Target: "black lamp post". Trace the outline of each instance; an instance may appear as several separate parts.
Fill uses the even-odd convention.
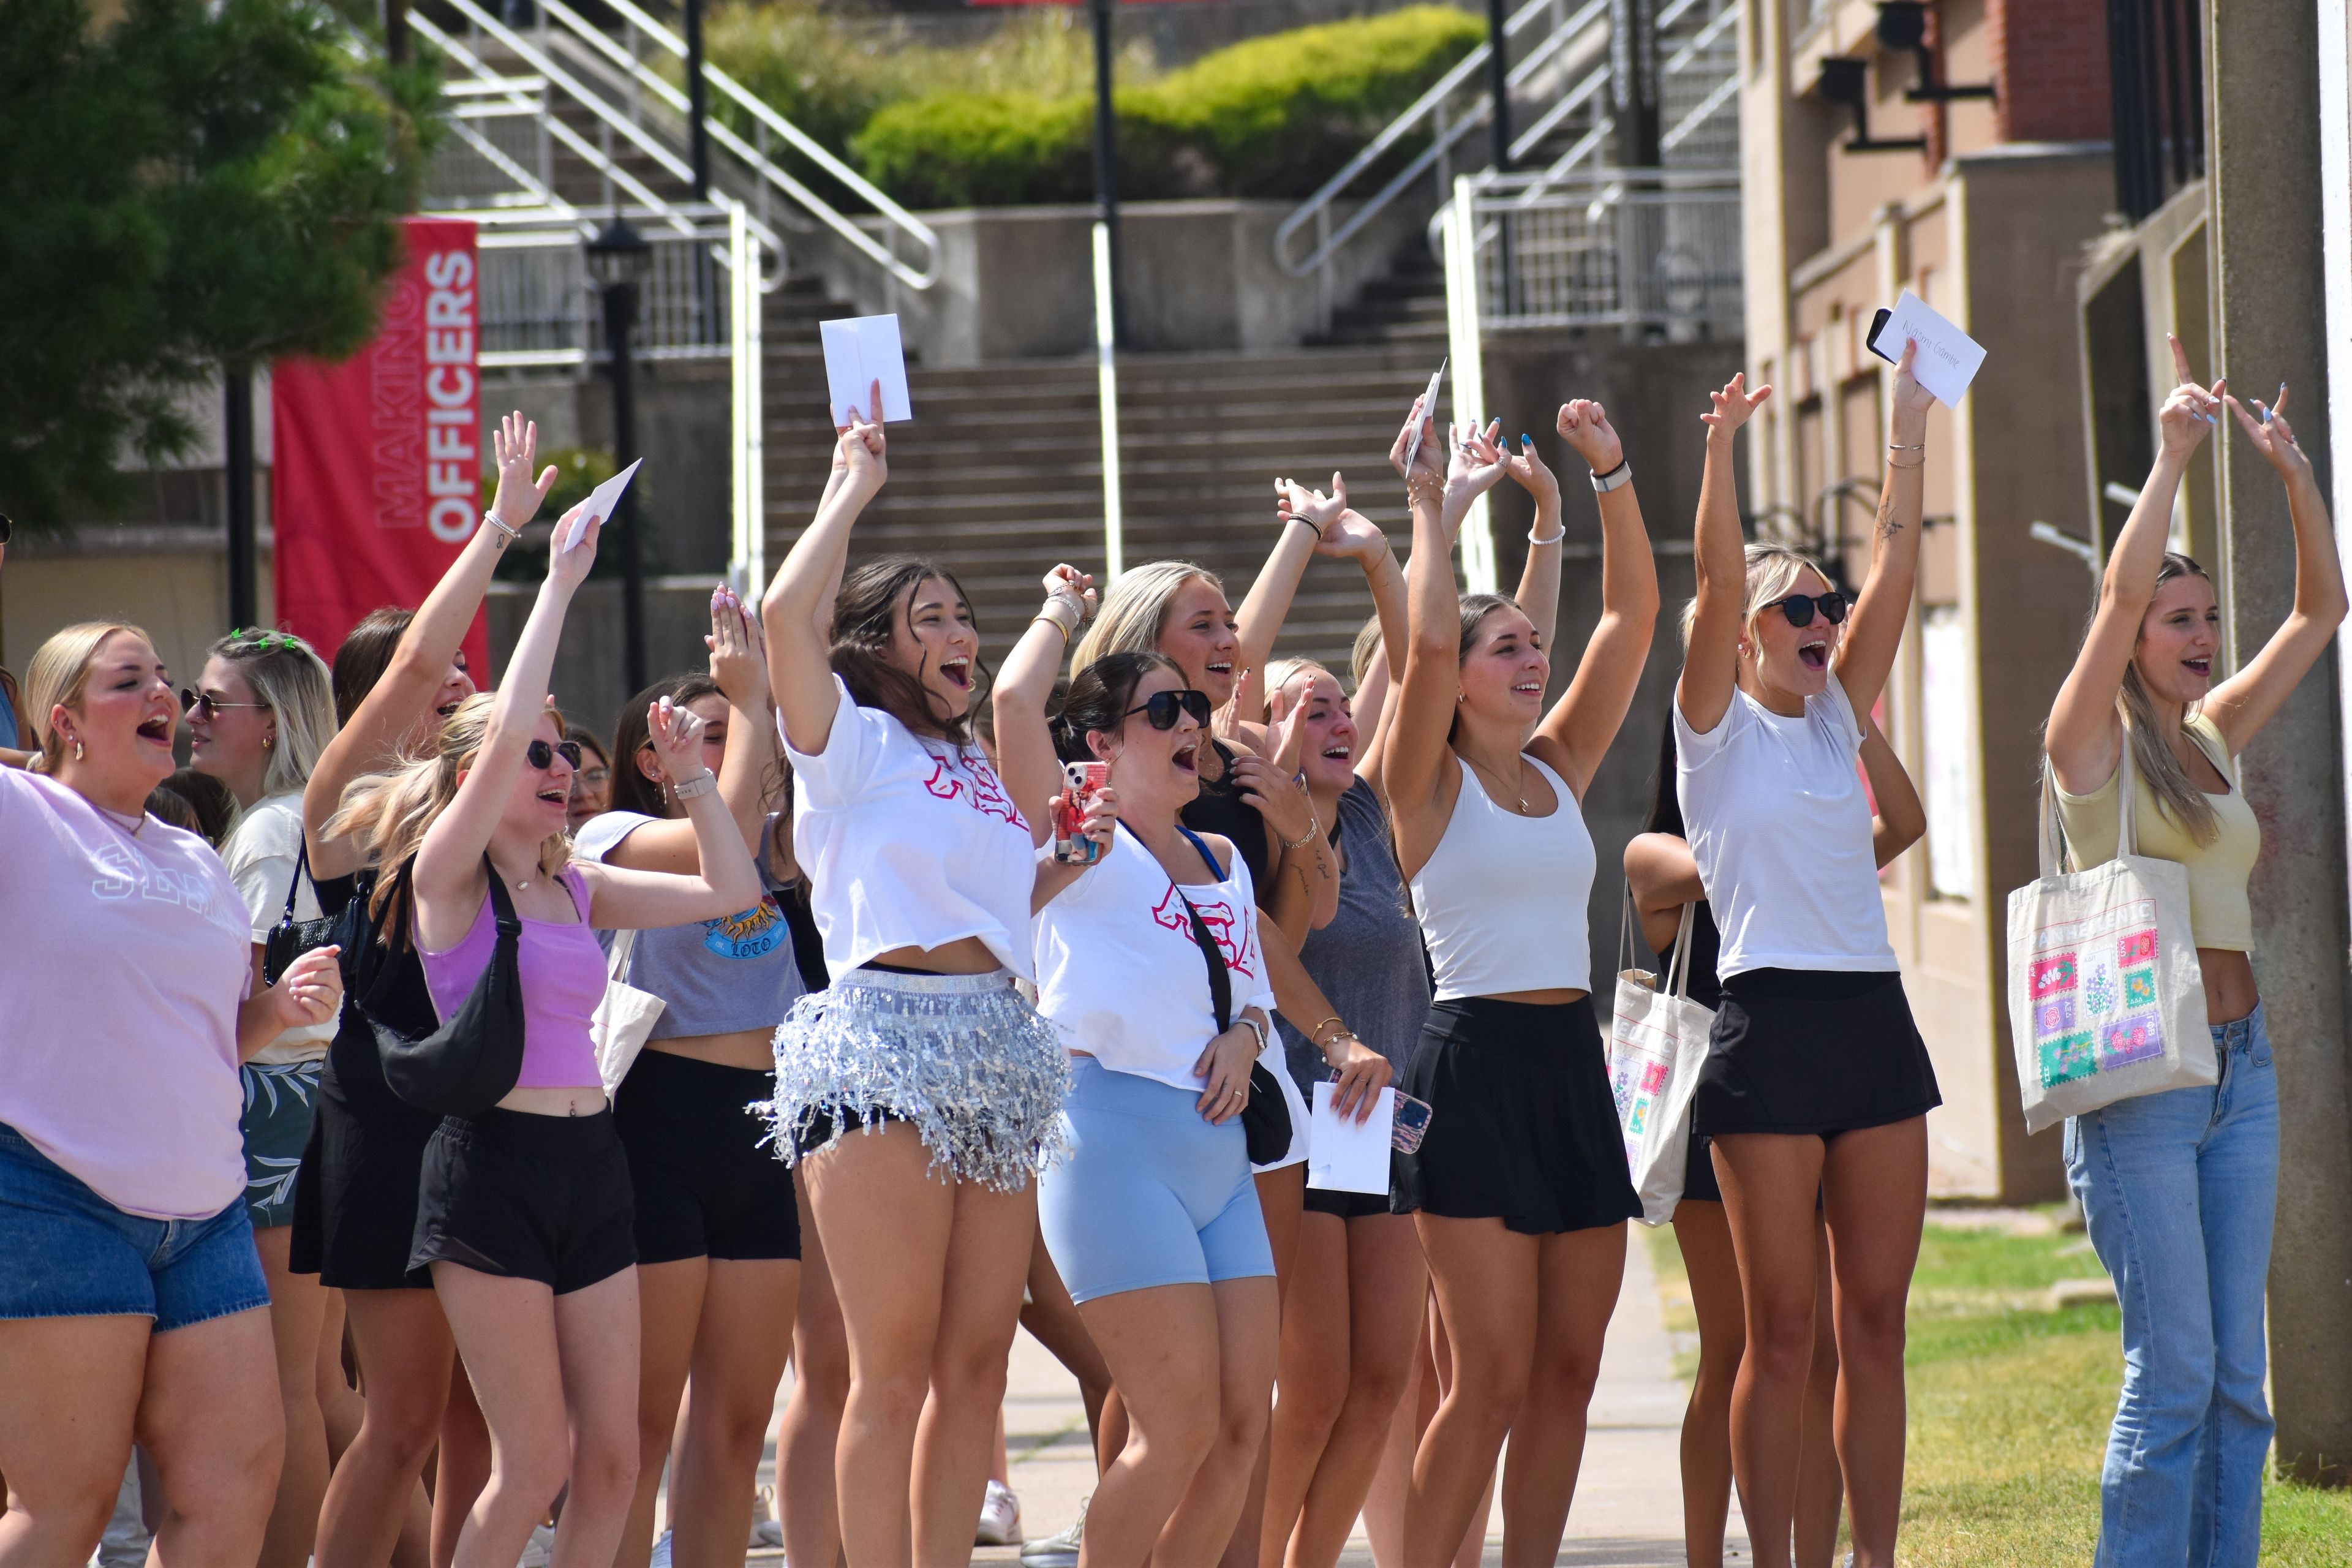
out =
[[[640,285],[653,259],[649,243],[618,215],[584,247],[587,268],[601,293],[612,395],[615,458],[621,468],[636,459],[631,336],[636,320]],[[617,517],[605,521],[618,525],[621,553],[626,695],[642,689],[648,681],[645,630],[643,564],[638,510],[633,484],[619,501]]]
[[[1104,226],[1108,236],[1114,342],[1123,346],[1127,341],[1127,327],[1119,285],[1121,255],[1117,181],[1114,16],[1118,0],[1089,0],[1096,84],[1093,145],[1093,167],[1097,218]]]
[[[256,525],[254,392],[250,363],[241,361],[224,365],[224,451],[226,534],[226,571],[231,627],[258,626],[264,622],[258,609]]]

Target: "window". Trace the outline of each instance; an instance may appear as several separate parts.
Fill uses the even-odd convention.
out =
[[[1959,606],[1937,605],[1922,611],[1920,719],[1923,742],[1923,777],[1919,780],[1926,814],[1930,890],[1937,899],[1969,900],[1976,896],[1973,755],[1969,723],[1969,637]]]

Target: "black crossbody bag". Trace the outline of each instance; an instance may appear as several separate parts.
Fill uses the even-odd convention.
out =
[[[484,864],[497,933],[491,958],[459,1009],[430,1034],[411,1037],[370,1016],[386,1082],[401,1099],[426,1111],[465,1118],[477,1116],[492,1108],[516,1087],[522,1063],[525,1037],[524,1007],[519,971],[520,921],[502,879],[485,854]]]
[[[1280,1085],[1263,1064],[1253,1060],[1248,1098],[1239,1118],[1243,1125],[1248,1158],[1254,1165],[1267,1164],[1282,1158],[1289,1150],[1293,1136],[1291,1118]],[[1232,1028],[1232,989],[1228,965],[1195,906],[1171,879],[1187,910],[1192,931],[1207,964],[1213,1012],[1220,1035]],[[1222,881],[1224,874],[1203,842],[1188,829],[1181,829]]]
[[[315,894],[319,891],[316,879],[308,879],[307,834],[302,837],[296,868],[279,921],[268,932],[264,943],[263,983],[274,986],[295,960],[312,950],[338,942],[343,942],[346,966],[353,950],[344,928],[348,922],[349,904],[334,912],[307,921],[296,921],[294,913],[299,890],[306,879],[310,880]]]

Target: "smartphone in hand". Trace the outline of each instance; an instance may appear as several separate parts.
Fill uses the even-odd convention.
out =
[[[1097,795],[1108,782],[1108,764],[1101,762],[1071,763],[1065,766],[1066,786],[1062,802],[1055,813],[1054,858],[1060,865],[1092,866],[1099,858],[1100,845],[1082,834],[1083,822]]]

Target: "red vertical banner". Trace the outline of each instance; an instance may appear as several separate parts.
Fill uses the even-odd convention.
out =
[[[278,620],[329,657],[356,622],[380,606],[417,607],[473,535],[481,514],[482,434],[478,363],[479,318],[476,226],[471,221],[410,217],[404,222],[407,260],[388,284],[379,335],[340,364],[292,359],[273,365],[275,587]],[[486,621],[478,614],[464,645],[476,681],[489,686]]]

